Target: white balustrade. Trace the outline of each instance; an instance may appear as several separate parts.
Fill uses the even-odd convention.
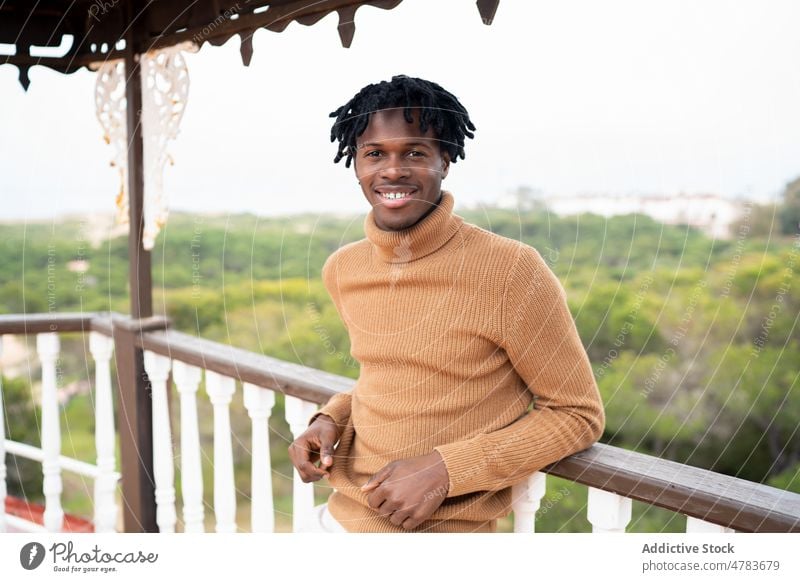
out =
[[[708,522],[691,516],[687,516],[686,533],[735,533],[734,529]]]
[[[95,413],[97,466],[61,456],[60,414],[57,396],[60,343],[57,333],[37,333],[36,343],[42,371],[41,406],[41,448],[6,440],[3,388],[0,376],[0,531],[58,532],[62,530],[64,513],[61,505],[62,469],[95,479],[95,532],[115,532],[119,509],[116,500],[116,488],[120,475],[115,470],[115,434],[110,362],[115,342],[110,338],[92,330],[89,345],[95,364]],[[181,438],[181,464],[184,532],[204,532],[203,480],[197,402],[197,393],[203,369],[145,350],[144,363],[152,388],[153,420],[153,465],[155,481],[156,519],[160,532],[174,532],[176,523],[173,447],[168,403],[170,367],[180,396]],[[206,370],[206,390],[213,407],[214,433],[214,508],[217,533],[236,532],[236,496],[230,415],[230,405],[236,388],[235,379]],[[275,392],[249,383],[243,383],[244,403],[252,424],[252,483],[251,524],[253,532],[274,532],[275,524],[269,422],[275,403]],[[44,526],[4,513],[7,491],[6,453],[42,462],[45,501]],[[632,499],[589,486],[587,517],[594,533],[607,532],[624,533],[632,514]],[[534,533],[535,517],[546,491],[546,473],[537,472],[511,488],[515,533]],[[315,503],[313,483],[303,483],[297,470],[293,467],[293,530],[297,530],[312,517]],[[287,395],[285,399],[286,420],[295,439],[308,428],[308,420],[317,410],[317,404]],[[734,529],[687,515],[686,533],[735,533]],[[0,334],[0,357],[3,350],[3,338]]]
[[[196,395],[202,374],[202,369],[176,360],[173,364],[173,377],[180,396],[181,442],[180,446],[182,495],[183,499],[184,531],[190,533],[205,531],[204,523],[203,484]]]
[[[2,369],[0,369],[0,534],[7,531],[5,508],[5,501],[7,494],[7,475],[6,462],[5,439],[5,420],[6,416],[3,403]],[[2,358],[3,348],[3,335],[0,335],[0,358]]]
[[[97,479],[99,475],[99,471],[96,465],[78,460],[64,455],[59,455],[59,464],[62,470],[87,477],[91,479]],[[14,456],[31,460],[41,464],[44,460],[44,454],[42,449],[25,443],[7,440],[5,444],[7,453]],[[119,474],[115,473],[115,478],[119,479]]]
[[[275,392],[245,382],[243,386],[244,396],[244,403],[250,417],[252,425],[252,472],[251,495],[252,499],[251,512],[251,528],[253,532],[273,532],[275,526],[272,487],[272,476],[269,433],[269,420],[275,401]]]
[[[236,506],[234,472],[232,450],[230,419],[230,403],[235,390],[235,379],[206,370],[206,390],[213,405],[214,427],[214,508],[216,520],[216,531],[220,533],[237,532],[236,520]]]
[[[171,362],[169,358],[150,351],[144,351],[144,364],[151,386],[152,410],[153,468],[155,484],[156,522],[161,533],[174,533],[176,518],[174,476],[174,464],[167,392],[167,384]]]
[[[98,475],[94,482],[94,498],[95,502],[94,525],[96,533],[114,532],[116,528],[118,511],[115,495],[118,478],[115,468],[115,436],[110,365],[110,360],[114,345],[112,339],[92,330],[90,334],[90,351],[95,361],[95,434]]]
[[[631,518],[632,512],[632,500],[614,493],[589,486],[587,518],[592,525],[592,533],[624,533],[625,529]]]
[[[45,498],[44,527],[50,532],[62,531],[64,513],[61,504],[62,480],[59,460],[61,445],[59,410],[57,395],[57,362],[60,349],[60,341],[57,333],[39,333],[37,337],[37,351],[41,364],[42,375],[41,388],[42,421],[41,442],[43,454],[43,490]]]
[[[301,526],[309,521],[313,514],[314,502],[313,482],[303,483],[296,468],[293,468],[293,530],[298,531]],[[317,404],[287,395],[285,399],[285,416],[294,440],[308,428],[308,422],[310,418],[317,410]]]
[[[546,488],[546,474],[542,472],[537,471],[525,480],[512,486],[512,506],[514,517],[514,533],[535,533],[535,515],[540,506],[541,500],[545,494]]]

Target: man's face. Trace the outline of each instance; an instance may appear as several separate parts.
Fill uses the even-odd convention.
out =
[[[403,108],[393,108],[372,113],[368,125],[363,134],[357,137],[354,159],[354,169],[366,199],[371,204],[376,225],[383,230],[401,230],[411,227],[433,210],[440,197],[442,179],[446,176],[449,168],[448,154],[441,152],[437,137],[430,126],[424,134],[420,131],[418,117],[419,109],[412,109],[413,122],[409,123],[403,118]],[[411,193],[407,197],[400,199],[388,199],[383,195],[391,193]]]

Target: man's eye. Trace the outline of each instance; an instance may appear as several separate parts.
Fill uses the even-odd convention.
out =
[[[415,150],[411,150],[413,151],[409,152],[410,155],[414,154],[417,156],[422,156],[426,155],[422,152]]]
[[[365,154],[365,157],[376,157],[372,155],[374,154],[377,156],[381,153],[379,151],[373,150],[374,151],[370,151]]]

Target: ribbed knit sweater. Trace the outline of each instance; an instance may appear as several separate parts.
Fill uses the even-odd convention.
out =
[[[370,508],[360,487],[376,472],[389,462],[439,451],[449,473],[449,489],[443,502],[431,516],[411,532],[495,532],[498,519],[512,512],[511,486],[547,465],[590,446],[600,438],[606,419],[593,372],[567,305],[564,288],[536,249],[523,243],[486,231],[453,213],[454,196],[443,190],[440,203],[418,223],[401,231],[384,231],[377,226],[371,209],[364,222],[366,238],[343,246],[329,257],[322,268],[323,280],[351,339],[351,355],[360,365],[360,375],[353,390],[336,395],[308,421],[310,425],[320,413],[330,416],[343,430],[334,455],[329,481],[334,490],[328,501],[329,512],[350,532],[407,532]]]

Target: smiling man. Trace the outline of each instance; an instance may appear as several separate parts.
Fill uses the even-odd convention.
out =
[[[351,355],[360,363],[360,376],[352,391],[338,394],[310,419],[308,429],[289,446],[290,457],[305,483],[327,477],[334,491],[321,509],[329,530],[356,532],[495,532],[498,519],[512,512],[511,486],[550,463],[590,446],[601,437],[606,419],[592,369],[568,309],[564,289],[535,248],[472,225],[453,212],[454,194],[440,187],[452,163],[465,158],[464,141],[476,129],[457,97],[431,81],[400,75],[387,82],[369,85],[330,115],[336,118],[330,139],[340,141],[335,163],[346,157],[371,208],[364,222],[366,238],[339,248],[322,266],[323,281],[351,338]]]

